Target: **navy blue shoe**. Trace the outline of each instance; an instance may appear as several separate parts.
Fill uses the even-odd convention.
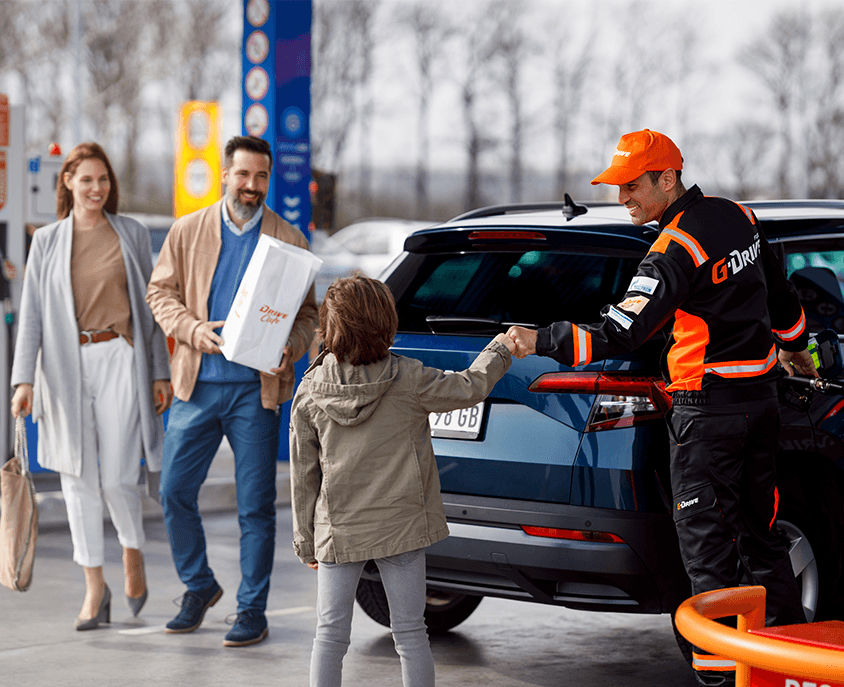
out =
[[[200,625],[208,608],[213,607],[220,598],[224,592],[216,581],[209,587],[199,592],[193,592],[189,590],[183,595],[180,613],[166,625],[165,633],[187,633],[196,630]]]
[[[268,630],[267,621],[265,615],[262,611],[251,609],[247,609],[237,614],[232,630],[226,635],[223,645],[229,647],[237,647],[246,646],[258,643],[264,640],[268,635]]]

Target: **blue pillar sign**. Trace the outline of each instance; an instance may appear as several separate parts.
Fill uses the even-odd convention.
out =
[[[267,201],[268,206],[308,237],[311,212],[309,185],[311,178],[310,114],[310,95],[312,0],[243,0],[244,18],[242,65],[242,133],[260,137],[270,142],[274,152],[274,161]],[[287,459],[289,455],[287,431],[290,405],[288,401],[281,408],[281,433],[279,445],[279,459]],[[307,355],[295,365],[297,384],[308,367]]]
[[[274,151],[274,163],[267,204],[285,219],[307,235],[311,214],[309,184],[311,176],[310,161],[310,39],[312,15],[312,0],[244,0],[243,73],[243,132],[263,138],[270,142]]]

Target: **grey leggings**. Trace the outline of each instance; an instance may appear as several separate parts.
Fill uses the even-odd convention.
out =
[[[433,661],[423,616],[426,596],[424,549],[376,560],[389,603],[392,635],[401,661],[403,687],[433,687],[435,683]],[[318,571],[317,629],[311,658],[310,675],[310,687],[340,687],[342,662],[350,642],[352,616],[356,589],[366,561],[345,564],[319,562]]]

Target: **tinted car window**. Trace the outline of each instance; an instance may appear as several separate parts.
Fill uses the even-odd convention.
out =
[[[413,276],[405,281],[406,287],[396,294],[399,314],[399,330],[406,332],[430,332],[425,317],[432,315],[463,317],[488,318],[503,322],[517,322],[544,326],[562,318],[580,322],[596,322],[603,305],[621,300],[638,265],[638,260],[548,251],[529,251],[415,255],[401,266]]]

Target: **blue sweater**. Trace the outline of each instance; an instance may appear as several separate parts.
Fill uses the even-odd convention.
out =
[[[217,266],[213,277],[208,301],[209,321],[218,321],[225,320],[231,308],[248,264],[257,245],[260,234],[260,222],[245,233],[238,236],[228,229],[224,220],[221,227],[222,244]],[[204,382],[260,382],[259,371],[240,364],[228,361],[222,354],[203,354],[197,381]]]

